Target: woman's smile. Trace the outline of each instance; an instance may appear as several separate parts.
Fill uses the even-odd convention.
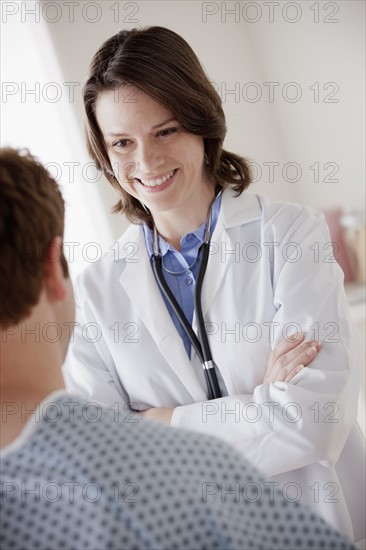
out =
[[[175,176],[178,170],[179,169],[175,169],[162,176],[155,178],[144,179],[134,178],[135,185],[143,186],[145,192],[158,192],[163,191],[169,187],[175,180]]]

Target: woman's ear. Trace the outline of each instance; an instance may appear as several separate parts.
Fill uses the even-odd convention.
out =
[[[43,285],[48,297],[51,301],[61,301],[65,299],[67,293],[65,283],[65,279],[62,267],[61,259],[63,253],[62,240],[61,236],[57,236],[52,239],[49,245],[44,263]]]

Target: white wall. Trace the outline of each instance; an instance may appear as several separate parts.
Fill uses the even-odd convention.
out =
[[[69,260],[70,272],[73,278],[85,267],[86,263],[108,248],[113,240],[113,235],[107,211],[102,205],[99,189],[101,185],[92,181],[95,177],[95,170],[88,169],[89,160],[85,151],[80,129],[70,105],[67,86],[63,86],[63,79],[45,22],[28,19],[26,23],[22,23],[20,11],[18,17],[7,17],[2,11],[2,24],[1,43],[3,51],[1,69],[2,85],[1,108],[1,146],[9,146],[19,148],[28,148],[47,168],[60,185],[66,204],[65,233],[65,252]],[[98,243],[97,247],[91,243]]]
[[[26,27],[36,16],[22,12],[21,4],[34,5],[39,13],[38,26],[46,22],[58,64],[60,82],[75,82],[75,99],[68,104],[76,122],[74,126],[65,120],[65,130],[79,145],[68,150],[68,162],[87,162],[83,141],[83,117],[81,91],[91,57],[103,41],[122,28],[142,27],[146,25],[159,25],[169,27],[183,36],[195,50],[212,80],[218,85],[223,99],[228,129],[225,147],[248,157],[260,166],[261,175],[253,190],[281,200],[303,202],[315,207],[341,206],[347,210],[364,208],[364,67],[365,5],[363,1],[305,2],[198,2],[194,1],[90,2],[43,2],[19,2],[19,12],[8,16],[8,21],[23,18]],[[113,239],[117,238],[126,226],[121,217],[108,214],[117,197],[107,182],[101,181],[94,185],[79,180],[80,193],[86,197],[92,195],[99,206],[90,212],[95,231],[97,218],[101,227],[105,216]],[[270,180],[269,163],[280,163],[274,169],[274,181]],[[309,87],[319,82],[319,101]],[[279,83],[274,88],[274,98],[269,98],[270,83]],[[302,175],[298,182],[292,181],[299,169]],[[295,93],[302,93],[298,102],[291,101]],[[316,162],[319,168],[319,182],[315,181]],[[292,167],[282,173],[287,163],[297,163]],[[80,201],[73,207],[81,210],[85,207]],[[40,47],[44,49],[42,33],[39,34]],[[262,95],[256,102],[252,100],[256,92]],[[225,88],[237,91],[225,96]],[[335,171],[332,178],[340,181],[325,181]]]
[[[365,34],[365,3],[361,1],[343,1],[339,2],[301,2],[303,18],[297,23],[290,24],[280,19],[277,24],[257,25],[252,33],[253,45],[267,80],[282,83],[294,81],[301,86],[302,98],[296,103],[289,103],[281,99],[272,105],[277,122],[277,129],[282,140],[284,155],[288,161],[296,161],[302,166],[303,178],[295,186],[298,201],[317,207],[341,206],[347,209],[358,208],[364,206],[365,98],[364,68],[365,64],[364,38]],[[314,11],[309,8],[319,3],[319,23],[314,23]],[[315,162],[319,163],[319,183],[316,183],[315,168],[309,169]],[[326,18],[340,21],[337,23],[320,23]],[[289,10],[287,15],[294,17],[294,10]],[[325,163],[334,163],[324,169]],[[293,86],[288,92],[296,91]]]

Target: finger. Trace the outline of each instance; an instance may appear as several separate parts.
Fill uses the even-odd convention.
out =
[[[292,343],[292,342],[296,342],[301,339],[304,335],[301,330],[299,331],[298,331],[289,335],[286,335],[286,337],[284,337],[284,340],[289,342]]]
[[[287,364],[285,355],[282,355],[276,362],[268,372],[268,376],[271,382],[284,381],[285,379],[296,366],[300,363],[296,360]]]
[[[287,359],[290,355],[289,353],[285,355],[280,358],[279,362],[283,365],[279,372],[279,376],[283,378],[276,377],[279,381],[279,379],[283,380],[300,364],[306,366],[315,359],[318,353],[318,350],[316,346],[310,343],[310,345],[306,345],[303,352],[297,357],[290,362],[286,364]]]
[[[321,344],[316,342],[306,347],[303,352],[299,355],[298,360],[306,366],[310,363],[316,358],[318,354],[321,349]]]
[[[146,418],[146,416],[147,418],[149,414],[151,410],[152,409],[146,409],[142,411],[139,411],[138,413],[139,415]]]
[[[307,365],[315,358],[321,347],[321,344],[312,340],[310,341],[304,342],[297,346],[291,350],[284,354],[280,360],[283,366],[288,365],[294,363],[297,365],[303,363]]]
[[[321,347],[321,343],[312,340],[307,342],[303,342],[304,335],[295,334],[287,337],[293,339],[293,342],[281,341],[271,353],[268,364],[267,370],[264,381],[267,382],[273,382],[277,380],[283,381],[293,369],[300,364],[305,364],[306,367],[316,357],[317,353],[310,355],[306,355],[306,353],[314,344],[318,353]]]
[[[308,363],[314,359],[314,349],[316,356],[317,349],[311,341],[300,344],[297,344],[295,348],[283,354],[276,360],[275,364],[271,367],[269,375],[273,377],[278,381],[282,381],[289,375],[292,370],[300,364]],[[311,355],[305,355],[310,352],[308,351],[311,350]]]
[[[295,333],[283,340],[278,344],[276,346],[272,351],[270,355],[270,366],[274,365],[279,358],[280,357],[289,351],[295,348],[302,342],[304,338],[304,334]]]
[[[310,364],[315,358],[320,350],[320,345],[316,345],[312,342],[307,342],[300,347],[304,350],[302,353],[288,364],[284,364],[285,362],[291,354],[289,353],[281,357],[279,361],[284,365],[280,370],[276,380],[285,380],[287,376],[291,374],[296,367],[301,363],[304,367]]]
[[[302,370],[306,367],[305,366],[304,364],[301,364],[296,367],[292,369],[292,370],[287,376],[284,380],[284,382],[290,382],[294,377],[297,374]]]

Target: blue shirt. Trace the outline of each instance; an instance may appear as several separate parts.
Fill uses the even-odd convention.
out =
[[[204,240],[206,225],[205,221],[198,229],[183,236],[180,242],[181,248],[180,252],[159,235],[159,249],[162,256],[164,278],[184,313],[189,323],[192,324],[194,309],[194,296],[196,279],[198,274],[199,266],[197,259],[199,249]],[[178,318],[168,301],[162,293],[163,298],[170,315],[177,330],[181,336],[188,356],[190,359],[191,349],[191,343],[182,326]],[[222,195],[221,193],[216,199],[212,207],[211,218],[211,236],[216,225],[220,210]],[[150,258],[153,254],[153,232],[147,224],[143,224],[146,247]],[[171,274],[167,270],[178,274]]]

